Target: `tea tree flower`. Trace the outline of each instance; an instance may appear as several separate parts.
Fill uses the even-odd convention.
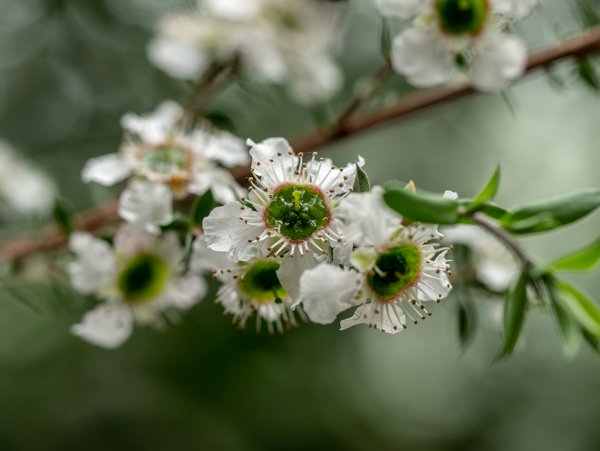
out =
[[[357,248],[352,254],[350,269],[323,263],[304,272],[300,280],[300,301],[311,321],[330,324],[341,311],[358,304],[354,316],[341,322],[342,330],[358,324],[365,324],[387,333],[396,333],[406,328],[407,317],[415,322],[430,315],[426,305],[429,301],[440,302],[452,289],[448,277],[448,267],[445,256],[448,249],[429,242],[443,237],[435,227],[415,223],[407,226],[398,225],[392,230],[392,221],[387,222],[389,227],[375,227],[378,212],[383,212],[379,203],[380,191],[376,189],[371,193],[353,194],[348,201],[362,207],[365,218],[368,212],[374,215],[372,221],[363,221],[362,232],[368,238],[366,246]],[[383,221],[391,219],[384,217],[392,212],[384,212]]]
[[[230,167],[247,164],[249,157],[243,141],[227,132],[206,130],[201,128],[186,129],[180,122],[183,115],[183,109],[176,103],[168,101],[161,104],[154,113],[144,116],[140,116],[130,113],[123,117],[122,123],[125,133],[125,139],[119,153],[110,154],[90,160],[84,168],[82,175],[84,182],[94,182],[107,186],[115,184],[133,175],[154,183],[163,184],[170,187],[175,197],[182,197],[188,193],[200,195],[210,189],[218,202],[225,203],[235,199],[236,195],[243,195],[243,191],[237,184],[229,172],[219,166]]]
[[[297,102],[308,104],[326,100],[338,91],[342,83],[341,73],[331,54],[340,33],[338,15],[335,7],[316,0],[208,0],[198,2],[197,9],[169,15],[162,20],[158,27],[158,33],[148,46],[148,56],[153,63],[173,77],[187,79],[198,79],[208,68],[220,65],[232,65],[241,75],[260,82],[285,84]]]
[[[243,203],[236,202],[217,208],[204,220],[203,225],[208,246],[215,251],[228,252],[235,261],[250,261],[259,254],[259,248],[264,247],[273,256],[301,254],[328,255],[330,247],[339,246],[343,241],[336,215],[340,200],[351,192],[356,172],[355,164],[339,169],[327,159],[317,159],[315,154],[306,162],[302,154],[295,155],[286,140],[279,138],[271,138],[253,146],[251,150],[253,175],[250,179],[252,188],[247,199],[243,199]]]
[[[55,184],[50,177],[19,156],[16,151],[11,145],[0,140],[0,216],[8,218],[16,215],[20,216],[31,215],[47,215],[51,211],[57,191]]]
[[[126,225],[119,230],[113,246],[86,233],[76,233],[71,236],[70,248],[77,258],[68,266],[73,288],[84,294],[93,295],[102,300],[100,305],[86,314],[81,322],[71,327],[74,334],[96,345],[108,348],[118,347],[130,336],[135,322],[160,327],[163,323],[163,314],[188,309],[197,303],[206,292],[205,281],[194,275],[182,275],[181,268],[183,250],[175,234],[167,234],[159,238]]]
[[[410,83],[416,86],[430,86],[447,82],[456,70],[465,72],[471,82],[477,89],[493,91],[502,89],[512,80],[516,79],[523,73],[526,62],[526,49],[520,40],[504,31],[509,25],[525,16],[533,5],[535,1],[499,0],[376,0],[381,11],[385,15],[402,19],[416,18],[413,26],[395,38],[391,57],[393,66],[396,71],[404,75]]]

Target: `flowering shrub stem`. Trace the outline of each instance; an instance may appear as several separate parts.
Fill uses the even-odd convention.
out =
[[[362,94],[350,104],[341,116],[333,130],[324,131],[318,130],[302,136],[293,141],[292,145],[297,152],[316,149],[332,142],[367,130],[390,121],[399,119],[424,109],[460,98],[475,92],[467,83],[462,85],[423,90],[404,97],[395,104],[358,116],[353,115],[370,97],[371,93]],[[600,52],[600,25],[534,54],[529,57],[526,72],[551,66],[555,62],[571,57]],[[54,226],[50,226],[34,236],[28,235],[15,237],[0,244],[0,261],[9,262],[17,262],[37,253],[59,248],[67,244],[67,237],[62,234]],[[101,207],[88,210],[77,215],[76,222],[81,230],[92,232],[96,231],[117,218],[116,202],[111,202]],[[221,81],[223,75],[235,67],[231,64],[212,68],[199,82],[186,107],[186,111],[196,111],[205,98],[202,87],[209,86],[213,87]],[[244,169],[231,171],[238,180],[245,179],[249,174],[249,169]],[[494,230],[503,234],[502,240],[515,252],[519,247],[514,248],[505,241],[506,237],[514,244],[514,240],[493,224],[485,224],[494,226]],[[526,257],[523,253],[519,258]],[[387,72],[382,67],[381,72]]]

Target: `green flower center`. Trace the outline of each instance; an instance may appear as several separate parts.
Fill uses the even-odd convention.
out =
[[[436,8],[441,28],[445,32],[452,35],[460,35],[467,34],[474,35],[480,32],[483,27],[488,16],[489,11],[488,0],[437,0],[436,4]]]
[[[134,257],[120,273],[118,276],[118,287],[126,301],[133,303],[138,303],[151,300],[157,296],[163,291],[167,284],[169,279],[169,268],[166,262],[161,257],[151,254],[141,254]]]
[[[383,300],[394,298],[408,287],[412,286],[419,277],[421,266],[421,255],[417,246],[412,244],[407,244],[390,248],[378,256],[375,263],[376,269],[373,269],[367,276],[367,282],[372,291]]]
[[[168,175],[186,170],[189,162],[189,154],[186,149],[175,145],[164,145],[153,148],[143,156],[142,161],[145,166],[152,171],[159,174]]]
[[[240,288],[243,293],[254,301],[261,303],[279,303],[284,298],[288,296],[287,292],[283,288],[277,276],[276,272],[279,268],[280,264],[273,260],[260,260],[250,266],[241,278],[240,283]]]
[[[318,188],[309,185],[289,184],[282,186],[275,191],[265,214],[265,219],[269,226],[275,228],[279,227],[280,233],[291,240],[300,241],[307,239],[328,224],[330,220],[330,210],[324,195]]]

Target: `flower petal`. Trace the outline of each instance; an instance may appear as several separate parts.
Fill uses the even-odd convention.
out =
[[[83,319],[80,323],[76,324],[71,327],[71,332],[75,335],[95,345],[107,348],[115,348],[121,345],[131,334],[133,327],[133,316],[131,312],[127,307],[123,306],[104,304],[86,313]]]
[[[305,271],[300,278],[300,299],[304,310],[312,321],[321,324],[327,324],[333,322],[338,314],[355,304],[355,296],[361,276],[353,271],[345,270],[335,266],[323,263],[312,269]]]
[[[400,306],[396,303],[386,303],[370,302],[372,303],[364,304],[357,308],[353,316],[340,322],[340,330],[345,330],[356,325],[362,324],[366,324],[382,332],[393,334],[403,331],[406,327],[406,317]]]
[[[177,122],[181,117],[183,113],[182,107],[174,101],[167,100],[161,103],[154,112],[144,115],[139,115],[132,113],[125,114],[121,119],[121,124],[124,129],[137,135],[146,143],[157,144],[163,144],[172,132]]]
[[[201,195],[210,189],[212,191],[214,199],[221,204],[227,204],[235,201],[244,196],[246,192],[239,185],[233,177],[230,172],[219,168],[212,168],[199,172],[188,186],[188,192]]]
[[[521,41],[508,35],[497,34],[492,38],[487,38],[479,44],[476,49],[476,55],[471,65],[469,73],[469,77],[473,86],[480,90],[489,91],[497,91],[502,89],[507,86],[509,82],[521,76],[525,69],[527,57],[527,51]]]
[[[137,181],[133,183],[121,194],[119,202],[119,215],[126,221],[151,233],[159,234],[160,230],[159,225],[167,223],[171,221],[173,217],[173,199],[171,190],[165,185],[143,181]]]
[[[233,202],[222,207],[215,208],[208,217],[203,220],[203,227],[208,247],[214,251],[229,252],[232,258],[236,261],[248,261],[256,256],[258,249],[257,243],[249,242],[254,240],[264,231],[264,227],[245,223],[243,218],[249,218],[255,221],[263,221],[259,213],[243,210],[241,204],[237,202]]]
[[[228,132],[223,131],[216,134],[210,135],[205,147],[202,152],[203,156],[208,159],[218,162],[227,167],[241,166],[249,164],[250,158],[247,147],[242,139]]]
[[[258,143],[248,140],[248,144],[253,146],[249,152],[252,158],[252,172],[256,175],[262,177],[264,181],[273,186],[286,181],[298,162],[298,157],[293,155],[293,150],[288,141],[283,138],[270,138]],[[278,158],[276,164],[270,161]]]
[[[518,20],[522,19],[528,15],[533,7],[537,4],[537,0],[493,0],[491,3],[493,11],[504,16],[511,20]]]
[[[319,263],[315,257],[311,254],[308,253],[303,255],[286,256],[277,271],[278,278],[282,286],[294,301],[300,299],[300,278],[305,271],[315,267]]]
[[[194,306],[203,298],[207,291],[207,285],[204,279],[196,275],[189,275],[178,279],[172,284],[167,293],[166,298],[171,305],[181,310],[186,310]]]
[[[148,59],[156,66],[172,77],[179,79],[196,79],[205,71],[210,62],[209,56],[190,42],[179,40],[165,36],[159,36],[150,41],[147,50]]]
[[[76,232],[71,235],[69,244],[70,250],[76,254],[77,260],[70,263],[68,269],[72,285],[79,292],[85,294],[91,294],[105,287],[111,283],[114,277],[116,262],[114,252],[108,243],[93,236],[87,233]]]
[[[116,152],[88,160],[83,169],[82,174],[82,179],[84,183],[94,182],[104,186],[111,186],[127,178],[131,173],[131,168]]]
[[[342,230],[345,237],[348,241],[356,245],[377,247],[386,243],[390,236],[401,224],[401,218],[386,205],[383,200],[383,191],[381,187],[375,186],[370,192],[360,193],[354,193],[342,200],[339,210],[339,215],[342,219],[344,223]]]
[[[393,66],[396,71],[404,75],[411,84],[418,87],[426,87],[444,83],[448,81],[454,69],[454,62],[452,54],[445,46],[443,42],[435,36],[417,28],[411,28],[394,39],[391,57]]]

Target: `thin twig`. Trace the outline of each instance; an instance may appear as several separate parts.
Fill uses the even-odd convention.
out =
[[[510,250],[523,265],[525,267],[530,269],[536,266],[535,265],[525,252],[518,242],[514,239],[503,229],[487,217],[481,213],[477,212],[470,215],[470,218],[481,227],[486,230]]]
[[[425,109],[464,97],[475,92],[467,83],[455,86],[436,88],[416,92],[400,99],[396,104],[357,116],[351,115],[334,129],[325,131],[319,130],[306,134],[292,141],[292,145],[297,152],[312,150],[392,121],[403,118]],[[536,52],[529,57],[525,73],[530,73],[540,68],[549,67],[553,64],[566,58],[580,56],[600,51],[600,25],[546,49]],[[36,235],[19,236],[0,244],[0,261],[16,262],[36,253],[59,248],[66,243],[66,239],[55,227],[49,226]],[[89,210],[78,215],[78,222],[82,230],[94,232],[103,226],[117,219],[115,203],[99,208]],[[250,175],[248,168],[238,168],[232,171],[237,180],[243,180]],[[86,219],[93,218],[93,222]]]

